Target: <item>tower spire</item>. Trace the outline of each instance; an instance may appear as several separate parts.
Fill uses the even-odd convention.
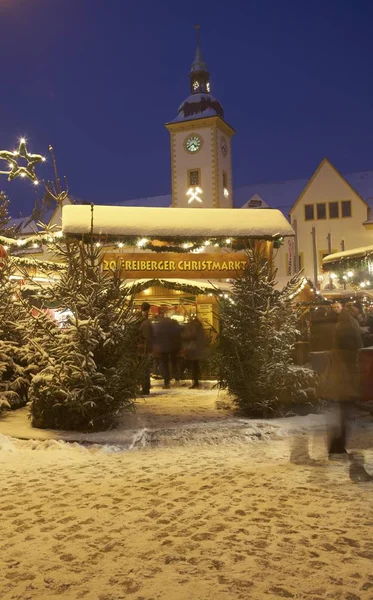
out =
[[[210,93],[210,75],[208,71],[207,65],[203,58],[200,45],[200,25],[196,23],[195,27],[196,33],[196,50],[194,60],[191,66],[190,73],[190,77],[191,93],[194,94],[203,92],[206,93]]]

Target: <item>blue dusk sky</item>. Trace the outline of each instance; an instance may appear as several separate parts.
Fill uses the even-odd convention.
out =
[[[18,137],[25,135],[29,141],[29,150],[47,155],[49,143],[55,148],[60,174],[68,176],[71,194],[86,201],[108,204],[132,198],[170,193],[169,135],[163,124],[176,116],[178,106],[189,93],[188,75],[195,49],[194,23],[201,23],[201,47],[211,74],[212,92],[224,106],[226,119],[237,131],[233,145],[234,185],[309,177],[325,155],[342,173],[373,169],[373,3],[369,0],[231,0],[179,1],[171,0],[0,0],[1,85],[0,90],[0,149],[14,149]],[[28,180],[9,182],[1,175],[0,185],[11,198],[11,211],[14,216],[29,214],[34,202],[34,188]],[[39,177],[49,177],[50,162],[38,169]]]

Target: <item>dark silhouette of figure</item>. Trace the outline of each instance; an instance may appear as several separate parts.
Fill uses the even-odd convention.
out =
[[[194,389],[199,388],[200,368],[200,361],[204,358],[206,345],[206,339],[202,324],[197,317],[193,317],[185,326],[182,337],[183,341],[182,347],[185,360],[188,361],[191,367],[193,383],[190,389]]]
[[[178,354],[180,349],[181,339],[181,330],[179,324],[174,320],[168,317],[162,312],[160,312],[155,332],[155,348],[160,357],[161,364],[164,381],[163,389],[170,389],[171,374],[170,369],[170,362],[172,369],[172,373],[176,380],[180,378],[178,366]]]
[[[142,394],[147,396],[150,392],[150,382],[151,360],[151,356],[153,348],[153,341],[154,335],[152,323],[149,319],[150,303],[144,302],[141,307],[142,319],[139,326],[140,332],[140,340],[138,348],[138,352],[144,360],[144,373],[142,385]]]

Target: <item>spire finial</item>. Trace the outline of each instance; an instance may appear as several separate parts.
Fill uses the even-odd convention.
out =
[[[194,27],[196,31],[196,37],[197,47],[199,46],[200,42],[200,25],[198,24],[197,23]]]
[[[196,48],[195,57],[193,63],[192,62],[191,72],[196,71],[206,71],[207,73],[207,66],[202,56],[202,54],[200,46],[200,25],[196,24],[194,27],[196,31]]]

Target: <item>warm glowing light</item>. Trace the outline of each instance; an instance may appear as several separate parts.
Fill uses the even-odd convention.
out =
[[[342,279],[345,280],[347,280],[349,278],[345,275],[343,275]]]
[[[366,284],[364,283],[366,282],[361,282],[360,285],[361,288],[364,288]]]
[[[207,246],[211,244],[210,240],[206,240],[204,243],[205,246]]]
[[[121,242],[119,242],[118,245],[119,248],[121,248],[125,245]]]
[[[227,188],[225,187],[223,191],[224,195],[224,197],[228,197],[229,196],[229,192]]]
[[[368,287],[370,285],[370,281],[368,280],[365,282]]]
[[[59,238],[63,237],[63,233],[61,229],[60,231],[59,231],[55,233],[55,237]]]
[[[18,240],[17,241],[17,245],[20,246],[24,245],[26,242],[26,240],[22,239]]]
[[[46,157],[42,156],[42,162],[46,162]]]
[[[39,181],[38,180],[34,180],[33,183],[35,186],[39,185]]]
[[[34,243],[33,246],[33,248],[39,248],[39,245],[36,243]]]
[[[101,247],[101,243],[100,242],[96,242],[95,245],[97,247]]]
[[[209,94],[210,92],[210,88],[211,90],[210,85],[210,84],[208,81],[206,84],[206,90]]]
[[[19,139],[19,141],[21,144],[25,144],[26,142],[26,138],[22,137]]]
[[[147,238],[143,238],[137,242],[137,246],[139,247],[143,247],[144,245],[148,243],[148,239]]]
[[[188,204],[193,203],[191,202],[196,201],[202,204],[202,200],[199,196],[203,193],[202,189],[200,187],[196,186],[197,187],[192,187],[187,191],[186,195],[189,196]]]
[[[198,81],[194,81],[193,84],[193,89],[196,90],[198,89],[200,85]]]
[[[229,238],[226,239],[226,244],[229,244],[227,245],[231,244],[231,239]]]
[[[334,273],[331,273],[330,276],[331,279],[336,279],[337,277],[338,276]]]
[[[3,247],[6,252],[9,248],[9,246],[5,245]]]
[[[23,172],[21,172],[20,175],[21,178],[23,178],[27,175]]]
[[[347,274],[348,277],[352,277],[354,274],[354,272],[352,271],[348,271]]]
[[[185,243],[182,245],[184,249],[190,248],[189,247],[189,243]]]

